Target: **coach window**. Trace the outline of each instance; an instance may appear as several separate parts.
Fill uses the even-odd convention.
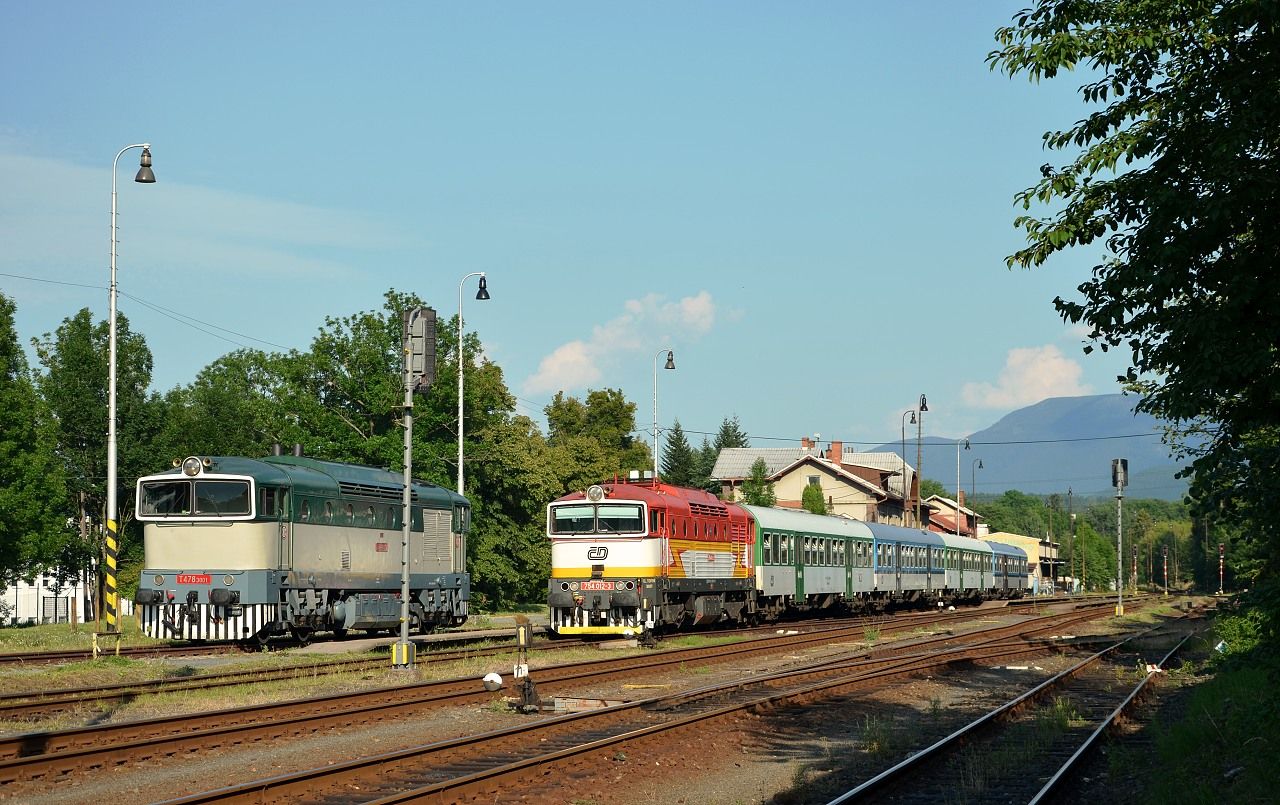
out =
[[[276,517],[276,495],[277,491],[275,488],[265,487],[261,491],[261,502],[259,515],[265,517]]]

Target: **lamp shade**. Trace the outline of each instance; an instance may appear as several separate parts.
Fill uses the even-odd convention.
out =
[[[152,163],[152,157],[149,148],[143,148],[140,163],[140,168],[135,178],[135,182],[142,183],[155,183],[156,179],[151,167]]]

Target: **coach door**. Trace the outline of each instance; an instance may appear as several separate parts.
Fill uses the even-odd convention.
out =
[[[292,568],[293,524],[289,506],[290,502],[287,490],[269,487],[261,488],[260,515],[275,517],[278,548],[278,570],[288,570]]]
[[[902,547],[900,543],[890,543],[891,560],[893,565],[895,578],[895,592],[901,592],[903,588],[902,583]]]

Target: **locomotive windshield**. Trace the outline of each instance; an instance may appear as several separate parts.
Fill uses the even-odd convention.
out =
[[[182,480],[151,481],[142,483],[138,503],[138,515],[144,517],[223,516],[245,516],[251,514],[250,501],[250,483],[243,480]]]
[[[586,503],[555,506],[551,507],[551,534],[585,534],[643,533],[645,529],[641,504]]]

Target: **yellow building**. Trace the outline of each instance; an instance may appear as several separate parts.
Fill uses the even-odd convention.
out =
[[[1063,589],[1064,581],[1056,575],[1055,569],[1061,562],[1059,555],[1059,544],[1045,539],[1006,532],[996,532],[984,536],[984,540],[1010,545],[1021,549],[1028,554],[1032,594],[1051,594],[1055,589]]]

